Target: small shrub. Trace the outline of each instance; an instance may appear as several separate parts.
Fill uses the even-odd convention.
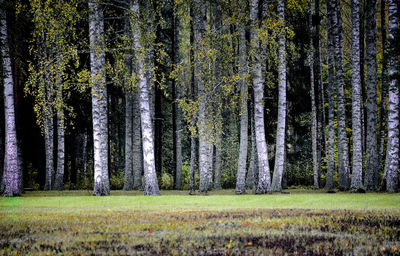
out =
[[[169,190],[173,189],[174,185],[174,181],[172,175],[168,173],[164,172],[161,177],[161,188],[164,189]]]

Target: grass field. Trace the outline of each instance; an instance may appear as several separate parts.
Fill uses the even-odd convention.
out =
[[[48,254],[73,255],[83,254],[128,255],[306,255],[400,255],[400,194],[354,194],[344,193],[328,194],[321,191],[303,190],[290,190],[290,194],[254,195],[246,195],[236,196],[232,190],[212,192],[207,196],[189,196],[186,191],[163,191],[161,197],[144,197],[140,191],[135,192],[113,191],[110,197],[90,197],[91,191],[38,192],[29,192],[18,198],[0,198],[0,255]]]

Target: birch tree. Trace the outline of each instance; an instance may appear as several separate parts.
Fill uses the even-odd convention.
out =
[[[271,192],[271,184],[270,171],[268,159],[268,151],[265,137],[264,122],[264,82],[265,78],[262,72],[262,67],[264,58],[259,53],[260,48],[259,46],[260,42],[258,38],[259,21],[258,16],[258,7],[259,3],[258,0],[252,0],[250,8],[250,24],[251,22],[250,39],[253,53],[252,57],[253,61],[252,64],[254,96],[254,107],[255,131],[258,159],[258,164],[259,168],[257,189],[256,190],[256,194],[263,194],[267,192]]]
[[[352,120],[353,142],[353,153],[352,170],[351,187],[351,191],[356,192],[364,189],[362,181],[362,168],[363,164],[361,124],[361,109],[362,105],[361,98],[361,88],[360,65],[360,42],[359,38],[360,34],[360,0],[352,0],[352,6],[351,4],[352,14],[352,81]]]
[[[365,187],[367,191],[374,191],[378,190],[379,176],[378,149],[377,113],[377,70],[376,55],[377,51],[376,47],[376,0],[367,0],[366,12],[366,51],[367,73],[367,102],[366,111],[367,119],[366,142],[366,156]]]
[[[103,37],[104,37],[104,28],[103,11],[102,7],[98,1],[89,2],[89,24],[90,46],[90,57],[92,80],[92,110],[93,130],[94,152],[94,195],[98,196],[109,195],[110,191],[108,172],[108,149],[108,129],[107,106],[107,90],[105,80],[105,57]]]
[[[339,190],[348,190],[350,186],[350,168],[349,163],[348,144],[346,128],[345,94],[344,89],[344,44],[343,31],[342,10],[341,6],[340,1],[336,0],[336,17],[337,21],[335,29],[335,72],[337,95],[337,108],[338,130],[338,163],[339,185]]]
[[[278,97],[278,118],[276,138],[276,146],[275,161],[273,177],[272,184],[272,191],[282,191],[282,179],[285,162],[285,145],[286,123],[286,110],[287,106],[286,95],[286,52],[285,35],[282,31],[279,37],[279,44],[278,48],[279,56],[278,79],[279,96]],[[278,8],[277,12],[279,17],[280,27],[281,32],[285,21],[284,14],[285,10],[284,1],[280,0],[278,3]]]
[[[328,165],[326,177],[325,189],[329,190],[333,189],[333,175],[335,166],[334,157],[334,89],[335,85],[334,78],[334,63],[335,41],[336,13],[336,8],[335,4],[336,0],[327,0],[328,22],[328,105],[329,103],[328,110]]]
[[[237,175],[236,190],[236,194],[242,194],[246,192],[246,182],[245,184],[247,162],[248,142],[248,120],[247,97],[248,94],[247,89],[247,80],[245,75],[247,66],[246,59],[247,54],[246,49],[246,34],[245,27],[242,25],[239,31],[239,74],[241,78],[240,83],[239,81],[240,87],[240,145],[238,163]]]
[[[388,66],[389,88],[388,118],[388,139],[387,144],[385,172],[386,172],[386,185],[388,193],[394,193],[398,191],[398,171],[399,165],[398,161],[399,151],[399,87],[399,82],[396,74],[399,63],[395,48],[398,42],[397,34],[399,29],[398,22],[398,1],[394,0],[388,0],[388,33],[389,51]]]
[[[15,114],[14,89],[13,75],[12,70],[8,39],[6,12],[3,8],[0,8],[0,20],[1,24],[0,33],[0,40],[2,60],[4,91],[5,134],[5,156],[3,177],[4,187],[4,196],[16,196],[22,194],[22,178],[21,180],[22,171],[19,167],[17,138]],[[4,1],[0,1],[1,5]]]

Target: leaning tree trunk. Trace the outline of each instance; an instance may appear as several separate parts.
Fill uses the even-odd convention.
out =
[[[252,64],[254,79],[253,77],[254,97],[255,102],[254,107],[255,130],[258,159],[259,173],[256,194],[263,194],[266,192],[271,192],[271,185],[270,172],[268,160],[268,153],[265,135],[264,116],[264,75],[262,72],[262,62],[264,58],[258,54],[253,55],[253,66]],[[257,30],[259,22],[258,17],[258,0],[252,0],[251,5],[250,17],[251,25],[250,39],[251,43],[256,50],[259,50],[259,43]]]
[[[244,25],[240,28],[239,45],[239,75],[241,76],[240,85],[240,105],[241,109],[240,116],[240,145],[238,163],[237,177],[236,188],[236,194],[242,194],[246,192],[246,185],[245,181],[246,175],[247,155],[248,149],[248,118],[247,97],[248,93],[247,86],[247,80],[245,76],[247,67],[246,56],[247,58],[246,45],[246,33]]]
[[[279,86],[278,109],[278,120],[276,138],[276,145],[275,162],[272,183],[272,191],[282,191],[282,180],[283,172],[285,161],[285,151],[286,117],[286,104],[287,106],[286,97],[286,61],[285,36],[283,31],[281,36],[280,34],[278,50],[279,54],[279,65],[278,76]],[[280,0],[278,3],[278,15],[283,25],[284,19],[284,1]]]
[[[133,188],[133,148],[132,144],[133,140],[133,97],[129,89],[127,89],[125,93],[125,155],[124,178],[124,185],[123,190],[132,190]]]
[[[93,130],[94,152],[94,195],[98,196],[110,194],[110,189],[108,171],[108,129],[107,106],[107,90],[105,80],[105,73],[104,69],[105,65],[105,55],[103,47],[104,25],[103,14],[102,7],[97,3],[89,2],[89,24],[90,46],[90,55],[92,79],[92,110]]]
[[[316,92],[315,88],[314,73],[314,58],[313,35],[313,25],[312,21],[313,13],[313,0],[310,0],[309,7],[309,28],[310,38],[309,49],[310,53],[309,54],[310,76],[310,89],[312,116],[312,124],[311,128],[312,134],[312,147],[313,167],[313,171],[314,189],[319,189],[319,167],[320,163],[318,157],[318,151],[317,142],[318,138],[317,127],[317,112],[315,92]]]
[[[15,196],[20,194],[24,191],[21,190],[22,186],[20,183],[21,181],[18,160],[18,144],[16,129],[15,109],[14,102],[14,88],[11,59],[9,52],[8,36],[7,31],[6,14],[5,10],[1,8],[0,11],[0,20],[1,24],[0,35],[0,39],[2,59],[4,90],[4,99],[5,121],[5,153],[6,151],[3,177],[4,185],[4,196]],[[4,1],[0,1],[1,4]]]
[[[340,1],[336,1],[336,11],[337,25],[335,31],[335,64],[336,72],[337,106],[338,132],[338,163],[339,185],[339,190],[348,190],[350,187],[350,168],[349,163],[348,144],[346,128],[345,94],[344,89],[344,52],[343,29]]]
[[[394,193],[398,191],[398,173],[399,163],[398,161],[399,151],[399,82],[396,74],[399,63],[398,60],[398,55],[396,52],[396,47],[398,43],[398,37],[396,33],[398,33],[398,1],[394,0],[388,0],[389,11],[388,14],[389,18],[388,21],[389,51],[388,73],[389,79],[389,93],[388,116],[388,133],[386,165],[385,167],[386,177],[386,185],[388,193]]]
[[[333,174],[335,166],[334,161],[334,85],[334,57],[335,45],[334,43],[335,35],[336,18],[335,1],[337,0],[329,0],[327,4],[328,16],[328,79],[328,102],[329,104],[328,111],[328,167],[326,177],[325,189],[329,190],[333,189]]]
[[[366,46],[367,78],[367,100],[366,113],[367,117],[366,144],[366,155],[367,159],[365,177],[365,187],[367,191],[378,191],[379,175],[378,150],[377,112],[377,77],[376,48],[376,0],[367,0],[366,17],[367,21],[366,26]]]
[[[359,38],[360,34],[360,4],[359,0],[352,0],[352,119],[353,141],[353,159],[352,168],[351,189],[353,192],[363,190],[362,175],[363,160],[362,147],[362,143],[361,110],[361,88],[360,65],[360,42]]]
[[[61,113],[57,115],[57,162],[56,175],[54,187],[55,190],[63,190],[64,186],[63,182],[64,178],[65,153],[65,136],[64,119],[63,112],[61,112]]]

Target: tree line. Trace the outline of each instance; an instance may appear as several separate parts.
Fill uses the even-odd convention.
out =
[[[238,195],[251,190],[256,194],[279,192],[291,185],[305,185],[320,189],[359,192],[385,190],[391,193],[398,191],[399,155],[399,40],[398,2],[394,0],[325,0],[274,0],[218,0],[214,1],[184,0],[40,1],[3,1],[1,5],[1,47],[3,87],[0,146],[1,192],[7,196],[19,195],[27,188],[51,190],[92,188],[94,195],[110,195],[110,189],[142,189],[145,195],[160,195],[160,188],[188,189],[192,195],[197,190],[204,194],[213,189],[234,188]]]

